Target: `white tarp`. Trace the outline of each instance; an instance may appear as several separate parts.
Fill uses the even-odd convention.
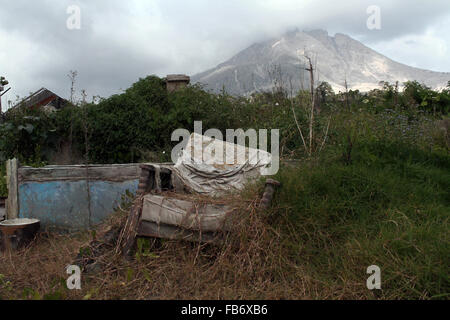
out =
[[[190,137],[186,146],[177,161],[173,169],[177,175],[188,188],[197,193],[215,195],[227,190],[242,190],[246,182],[250,179],[258,177],[263,173],[263,169],[269,166],[272,160],[271,154],[265,151],[227,142],[209,137],[193,133]]]
[[[202,231],[207,232],[226,231],[230,231],[230,226],[226,223],[228,215],[232,213],[233,209],[223,204],[205,203],[197,203],[194,201],[183,200],[164,196],[148,194],[144,198],[141,220],[153,222],[158,225],[162,224],[181,227],[185,229]]]

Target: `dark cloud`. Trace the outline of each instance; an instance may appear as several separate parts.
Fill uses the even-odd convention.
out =
[[[77,70],[79,74],[78,89],[85,88],[90,95],[98,94],[106,96],[126,88],[138,78],[151,74],[164,75],[168,73],[196,73],[212,67],[253,43],[269,37],[274,37],[294,28],[305,29],[323,28],[333,34],[337,32],[348,34],[386,54],[390,53],[405,62],[450,72],[450,63],[447,58],[450,35],[450,0],[423,1],[405,0],[394,1],[378,0],[317,1],[281,0],[244,1],[240,0],[216,1],[204,0],[182,1],[126,1],[112,0],[84,1],[16,0],[0,7],[0,72],[8,76],[14,89],[9,98],[14,94],[25,95],[29,92],[45,86],[64,96],[69,96],[69,81],[66,75],[69,70]],[[69,5],[78,5],[81,10],[82,30],[67,30],[66,23],[68,16],[66,10]],[[365,26],[369,15],[366,11],[369,5],[378,5],[381,11],[381,30],[370,30]],[[434,44],[439,48],[440,56],[435,57],[434,64],[430,64],[425,45],[435,52]],[[405,45],[409,48],[407,52],[397,54]],[[423,48],[414,54],[410,48]]]

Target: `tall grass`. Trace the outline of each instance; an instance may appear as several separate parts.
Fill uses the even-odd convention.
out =
[[[352,164],[347,165],[337,156],[309,163],[299,168],[282,170],[278,176],[284,187],[276,198],[277,205],[272,217],[279,223],[287,225],[285,243],[291,247],[290,254],[298,263],[306,267],[309,273],[322,280],[324,288],[335,288],[336,294],[341,291],[347,297],[357,297],[358,292],[366,297],[372,296],[365,286],[366,268],[374,263],[382,269],[382,286],[381,297],[390,299],[447,297],[450,293],[450,284],[448,273],[450,262],[449,229],[450,197],[450,158],[444,155],[426,152],[406,145],[376,142],[357,145],[352,152]]]
[[[109,251],[97,259],[101,271],[83,274],[82,291],[68,291],[61,284],[66,276],[64,266],[73,262],[86,235],[75,238],[51,236],[38,239],[30,247],[10,256],[0,256],[0,297],[4,298],[149,299],[448,299],[450,294],[449,266],[450,262],[449,224],[450,202],[450,158],[447,141],[449,134],[434,130],[435,120],[417,115],[404,116],[403,112],[391,111],[374,113],[362,111],[334,113],[328,143],[321,153],[302,161],[297,167],[282,167],[276,177],[283,185],[277,192],[270,210],[262,211],[257,208],[264,181],[249,186],[244,192],[227,199],[230,205],[235,205],[239,210],[233,231],[222,245],[210,245],[151,239],[139,240],[134,261],[123,261]],[[369,291],[366,286],[366,268],[377,264],[381,269],[381,290]],[[330,115],[322,114],[323,120]]]

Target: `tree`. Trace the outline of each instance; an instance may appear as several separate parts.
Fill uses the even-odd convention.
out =
[[[318,97],[316,104],[317,103],[319,108],[320,108],[328,103],[334,95],[334,92],[331,86],[328,82],[322,81],[318,86],[316,89],[316,94]]]
[[[307,154],[311,157],[313,153],[313,146],[315,137],[314,133],[315,121],[316,103],[316,99],[317,91],[314,86],[315,84],[315,68],[313,65],[311,57],[304,52],[303,56],[306,60],[307,64],[304,70],[308,71],[310,76],[310,95],[309,122],[309,145],[308,147],[300,125],[296,116],[293,97],[291,97],[291,108],[294,118],[294,120],[301,137],[303,145]],[[328,135],[328,131],[331,119],[331,116],[328,121],[327,127],[320,147],[318,150],[319,153],[325,144]],[[292,90],[292,83],[291,85],[291,92]]]

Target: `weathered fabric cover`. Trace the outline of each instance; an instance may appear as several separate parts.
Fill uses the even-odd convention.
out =
[[[204,194],[217,195],[225,191],[234,190],[242,190],[246,182],[261,175],[263,169],[271,164],[271,154],[265,151],[251,148],[200,135],[193,133],[181,155],[178,159],[173,169],[177,175],[188,188],[197,193]]]
[[[226,223],[228,215],[232,213],[233,209],[225,205],[209,203],[197,203],[194,201],[183,200],[159,195],[147,194],[144,198],[141,220],[153,222],[159,225],[162,224],[176,226],[192,230],[197,230],[205,232],[229,231],[229,225]]]

